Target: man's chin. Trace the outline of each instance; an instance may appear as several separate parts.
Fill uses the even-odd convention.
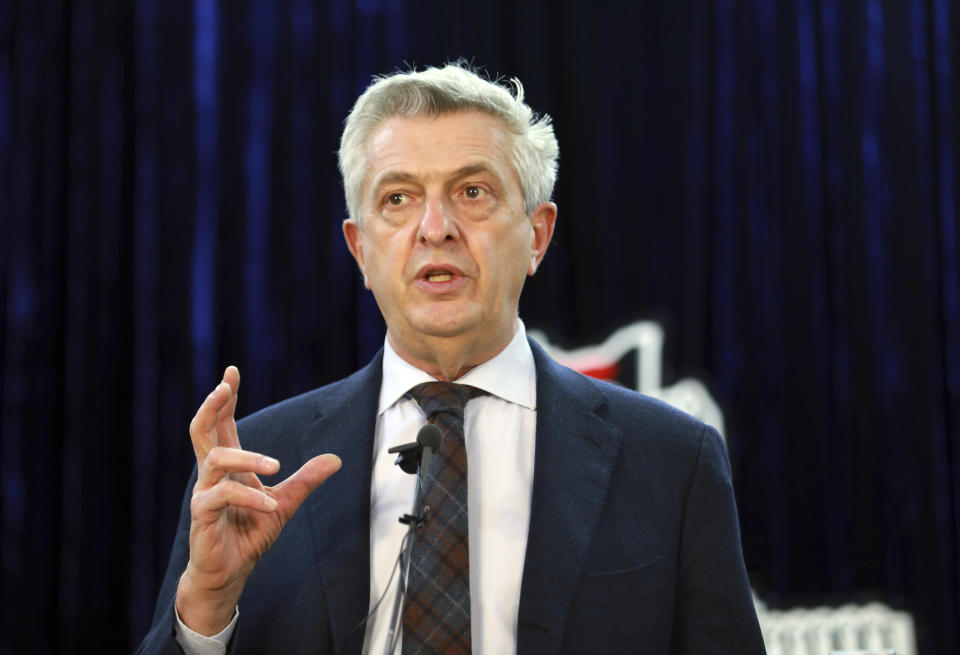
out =
[[[412,331],[424,337],[441,338],[452,338],[460,336],[477,327],[481,318],[476,307],[470,303],[445,301],[430,304],[408,314],[406,322]]]
[[[455,338],[460,337],[469,332],[471,326],[465,324],[461,321],[430,321],[413,325],[416,333],[426,338]]]

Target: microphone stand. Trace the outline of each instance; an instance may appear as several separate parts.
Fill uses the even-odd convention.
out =
[[[399,453],[396,463],[407,473],[416,472],[417,476],[412,513],[404,515],[398,519],[409,527],[405,536],[400,555],[400,561],[398,590],[394,600],[384,652],[385,655],[392,655],[401,609],[406,592],[408,571],[415,531],[425,523],[428,508],[424,508],[422,493],[426,465],[429,461],[427,457],[421,463],[422,449],[419,443],[414,442],[389,449],[388,453]]]

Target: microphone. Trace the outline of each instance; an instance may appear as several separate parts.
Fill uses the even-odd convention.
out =
[[[405,472],[409,474],[416,474],[418,470],[422,472],[426,471],[431,457],[439,449],[442,438],[442,432],[435,424],[425,424],[418,433],[417,441],[388,448],[388,454],[399,453],[395,463]]]
[[[434,453],[438,451],[443,437],[441,430],[436,425],[428,423],[421,428],[417,436],[417,443],[421,451],[419,470],[420,477],[422,481],[429,466],[430,460]]]

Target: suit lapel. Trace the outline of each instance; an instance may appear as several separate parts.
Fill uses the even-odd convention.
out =
[[[537,372],[537,414],[534,474],[530,524],[521,589],[518,629],[518,653],[546,653],[559,651],[563,630],[603,503],[621,441],[620,431],[601,417],[606,400],[598,387],[582,376],[559,365],[547,356],[537,344],[531,341]]]
[[[317,565],[322,566],[323,594],[327,601],[333,646],[337,653],[346,640],[343,652],[360,653],[365,628],[356,626],[368,613],[370,561],[370,492],[374,435],[382,372],[382,349],[370,364],[332,388],[318,400],[311,429],[304,436],[301,446],[302,456],[306,459],[320,453],[318,444],[322,444],[323,451],[338,454],[344,462],[341,469],[307,499],[317,551]]]

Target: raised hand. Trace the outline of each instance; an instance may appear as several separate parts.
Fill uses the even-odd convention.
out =
[[[226,369],[223,379],[202,403],[190,425],[190,434],[198,463],[198,477],[191,500],[190,557],[185,571],[179,581],[176,606],[182,621],[197,633],[215,635],[229,623],[245,583],[255,564],[277,539],[282,528],[312,491],[341,467],[340,458],[330,454],[315,456],[283,482],[273,487],[264,486],[257,476],[275,474],[279,469],[279,462],[271,457],[240,449],[234,415],[240,379],[238,368],[231,366]]]

